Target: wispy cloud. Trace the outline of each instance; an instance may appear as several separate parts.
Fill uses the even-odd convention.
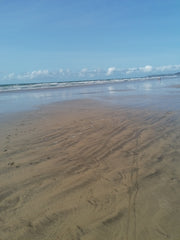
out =
[[[133,68],[129,68],[125,70],[124,69],[125,74],[129,75],[130,74],[131,74],[137,71],[139,69],[135,67]]]
[[[147,65],[142,67],[137,67],[129,68],[126,70],[126,74],[139,73],[147,73],[153,71],[153,67],[151,65]]]
[[[25,79],[23,78],[28,79],[32,79],[30,80],[38,78],[45,77],[49,76],[49,71],[47,70],[37,70],[39,71],[34,71],[30,72],[20,75],[17,76],[18,79]]]
[[[15,73],[10,73],[8,74],[3,76],[2,78],[5,80],[11,80],[15,78],[16,78],[16,77]]]
[[[85,75],[88,73],[88,69],[86,68],[84,68],[80,70],[79,75],[81,77],[87,76]]]
[[[4,76],[3,77],[4,80],[11,80],[16,79],[20,80],[24,79],[22,80],[28,79],[26,80],[31,80],[42,77],[45,77],[49,75],[49,71],[47,70],[37,70],[39,71],[34,71],[21,74],[19,74],[11,73]]]
[[[180,69],[180,65],[167,65],[165,66],[160,66],[155,68],[157,72],[158,71],[162,71],[160,72],[169,71],[179,71]]]
[[[147,66],[139,67],[135,67],[126,69],[125,73],[128,75],[130,74],[143,73],[152,73],[150,72],[158,73],[171,72],[180,71],[180,65],[170,65],[158,66],[154,67],[150,65],[145,65]]]
[[[42,80],[40,79],[49,80],[47,79],[51,80],[52,78],[55,79],[67,77],[72,75],[71,71],[68,69],[66,70],[60,69],[56,71],[50,71],[46,69],[42,70],[35,70],[31,72],[26,72],[21,74],[17,74],[13,73],[7,74],[2,77],[3,80],[28,80],[26,81],[31,80],[29,81],[36,80]]]

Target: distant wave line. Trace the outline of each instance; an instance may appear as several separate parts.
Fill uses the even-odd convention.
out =
[[[142,81],[149,80],[158,79],[161,77],[154,76],[152,77],[148,77],[130,78],[114,79],[94,80],[90,80],[74,81],[54,82],[48,82],[34,83],[30,83],[10,84],[1,84],[0,87],[0,93],[3,92],[23,91],[32,90],[45,89],[62,88],[71,87],[86,86],[93,85],[106,84],[117,83],[135,81]]]

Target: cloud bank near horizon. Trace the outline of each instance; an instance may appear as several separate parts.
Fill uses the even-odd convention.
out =
[[[117,77],[119,78],[126,77],[147,76],[145,75],[158,74],[169,73],[173,72],[180,71],[180,65],[170,65],[154,67],[150,65],[146,65],[142,67],[135,67],[124,69],[113,67],[113,66],[106,69],[99,69],[101,68],[94,69],[82,68],[80,71],[74,72],[68,69],[64,69],[60,68],[59,70],[54,71],[50,71],[46,69],[42,70],[35,70],[31,72],[21,73],[23,74],[18,74],[14,73],[4,74],[1,71],[1,76],[0,81],[6,82],[13,81],[25,82],[40,81],[60,81],[65,80],[63,81],[74,80],[83,80],[107,78],[113,78]]]

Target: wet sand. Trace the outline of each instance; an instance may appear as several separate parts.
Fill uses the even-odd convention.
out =
[[[180,240],[180,230],[179,226],[180,212],[179,202],[180,198],[180,117],[177,112],[172,112],[135,109],[107,106],[102,103],[89,100],[84,100],[51,105],[32,112],[23,113],[0,124],[1,131],[0,148],[0,240],[34,240],[38,239],[49,240],[133,240],[161,240],[165,239]]]

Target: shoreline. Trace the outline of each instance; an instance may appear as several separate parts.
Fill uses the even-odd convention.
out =
[[[99,100],[117,104],[121,105],[133,107],[140,106],[145,103],[144,107],[155,106],[161,107],[169,109],[176,110],[180,109],[179,96],[179,88],[177,87],[175,88],[171,86],[176,86],[179,84],[178,79],[169,79],[157,80],[137,81],[118,83],[111,83],[97,85],[81,86],[75,87],[46,89],[23,91],[15,92],[8,92],[0,94],[0,114],[16,112],[22,112],[27,110],[31,110],[39,108],[40,106],[58,102],[61,103],[61,102],[81,99],[85,100],[86,99]],[[163,107],[164,101],[168,103]],[[174,102],[172,96],[175,97]]]
[[[0,158],[0,187],[1,199],[0,206],[1,214],[0,218],[1,224],[0,235],[3,240],[45,239],[80,239],[87,240],[92,239],[107,240],[111,239],[118,240],[122,238],[131,240],[158,239],[162,239],[166,236],[175,240],[180,238],[179,221],[180,214],[179,207],[180,167],[179,160],[180,152],[179,135],[180,119],[179,113],[172,111],[155,111],[147,109],[135,109],[110,105],[94,100],[77,100],[43,106],[34,111],[18,114],[16,120],[10,118],[9,122],[1,123]]]
[[[29,88],[24,89],[10,90],[4,91],[0,91],[0,93],[7,92],[7,93],[11,92],[24,91],[49,90],[58,88],[62,88],[81,87],[85,87],[89,86],[98,85],[116,84],[128,82],[131,83],[137,82],[154,81],[159,80],[159,77],[161,76],[144,76],[142,77],[123,78],[105,79],[85,80],[74,81],[50,82],[25,83],[9,84],[1,84],[0,87],[21,86],[40,85],[45,85],[58,84],[56,85],[70,84],[66,86],[51,86],[44,88],[38,87],[40,88],[33,88],[27,89]],[[178,76],[162,76],[161,75],[162,79],[176,78],[175,79],[180,77]],[[78,85],[70,85],[71,84],[72,84],[73,83]],[[92,84],[87,84],[87,83],[91,83]]]

